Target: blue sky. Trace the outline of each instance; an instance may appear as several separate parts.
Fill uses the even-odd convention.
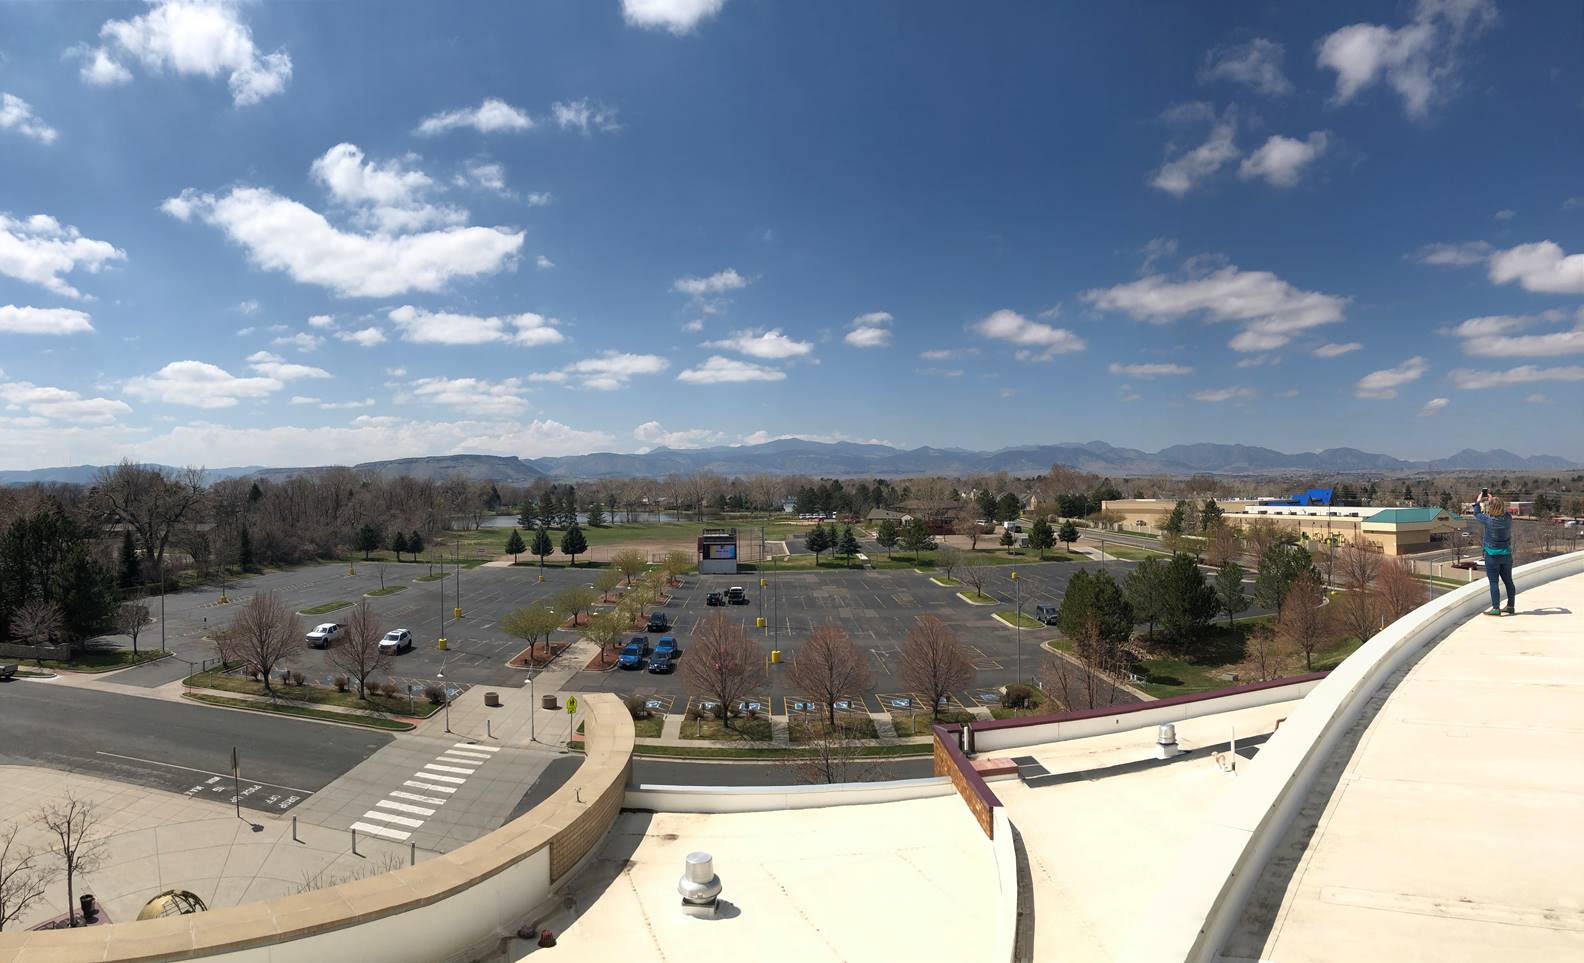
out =
[[[1151,449],[1183,441],[1245,442],[1295,451],[1342,445],[1426,458],[1473,446],[1584,457],[1584,26],[1571,6],[1460,0],[1390,4],[983,4],[739,0],[551,0],[454,6],[412,3],[10,3],[0,12],[0,468],[137,459],[180,464],[311,464],[462,451],[525,455],[742,443],[788,435],[979,448],[1092,439]]]

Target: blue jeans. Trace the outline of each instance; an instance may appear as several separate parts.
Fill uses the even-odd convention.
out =
[[[1506,588],[1509,607],[1515,607],[1516,592],[1512,576],[1512,555],[1491,555],[1487,554],[1484,559],[1486,573],[1488,579],[1493,609],[1500,608],[1500,595],[1498,579]]]

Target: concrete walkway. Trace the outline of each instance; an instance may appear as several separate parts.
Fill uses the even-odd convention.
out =
[[[1548,583],[1519,596],[1517,617],[1472,616],[1385,688],[1332,757],[1293,828],[1259,881],[1223,960],[1584,960],[1584,839],[1579,827],[1584,795],[1584,574]]]

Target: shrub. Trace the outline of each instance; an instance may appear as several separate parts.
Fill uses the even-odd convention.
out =
[[[306,677],[304,673],[293,669],[290,673],[290,679],[293,685],[301,687],[305,684]]]
[[[338,692],[346,692],[350,681],[348,677],[344,675],[334,676],[333,683]]]
[[[427,700],[434,705],[440,705],[445,701],[446,695],[445,690],[440,686],[432,684],[425,687],[424,694]]]
[[[1007,686],[1003,699],[1004,707],[1010,709],[1023,709],[1034,708],[1038,703],[1038,698],[1033,688],[1027,685],[1015,683]]]
[[[624,701],[633,721],[647,718],[649,710],[646,705],[646,699],[642,696],[634,694],[625,697]]]

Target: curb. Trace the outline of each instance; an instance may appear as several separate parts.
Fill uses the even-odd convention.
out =
[[[1158,701],[1160,697],[1154,696],[1126,682],[1112,678],[1107,673],[1095,673],[1118,688],[1131,694],[1138,698],[1143,702]],[[1054,647],[1047,641],[1040,644],[1041,649],[1086,671],[1092,671],[1074,656]]]
[[[995,600],[984,602],[979,602],[969,599],[965,593],[959,592],[955,595],[967,604],[979,606],[985,606],[1001,604],[999,601]]]

